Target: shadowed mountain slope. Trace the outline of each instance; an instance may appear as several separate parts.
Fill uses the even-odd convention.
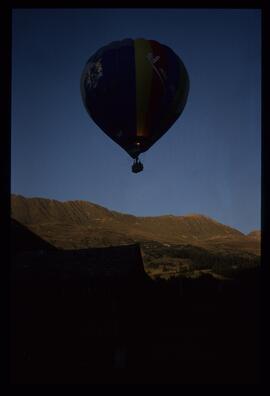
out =
[[[51,251],[58,251],[55,247],[32,232],[26,227],[21,224],[17,221],[13,219],[11,219],[10,229],[11,245],[12,252],[29,251],[38,251],[42,250]]]

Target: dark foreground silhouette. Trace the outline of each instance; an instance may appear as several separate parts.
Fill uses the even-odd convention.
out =
[[[11,383],[249,383],[258,383],[260,379],[259,354],[259,269],[242,270],[233,281],[223,281],[207,276],[196,279],[151,280],[144,271],[139,246],[135,245],[112,248],[69,251],[59,251],[37,244],[35,250],[14,249],[12,253],[11,290]]]

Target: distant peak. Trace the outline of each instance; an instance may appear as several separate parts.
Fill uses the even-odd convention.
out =
[[[189,213],[183,216],[186,217],[196,217],[194,218],[199,217],[208,218],[210,217],[197,213]]]
[[[260,238],[261,236],[261,231],[259,230],[254,230],[247,234],[248,237],[256,238]]]

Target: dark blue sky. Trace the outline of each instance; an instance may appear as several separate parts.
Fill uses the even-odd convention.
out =
[[[13,10],[12,115],[12,131],[11,174],[12,192],[30,197],[36,196],[62,200],[87,200],[117,211],[143,216],[148,215],[201,213],[246,233],[260,227],[261,171],[261,125],[260,121],[261,103],[261,15],[259,10],[127,9],[53,9],[21,10]],[[137,175],[131,172],[132,159],[94,124],[84,109],[80,94],[80,76],[86,61],[99,47],[124,38],[139,38],[154,39],[171,47],[182,59],[188,71],[190,79],[190,91],[187,104],[181,116],[170,130],[147,152],[142,155],[145,170]]]

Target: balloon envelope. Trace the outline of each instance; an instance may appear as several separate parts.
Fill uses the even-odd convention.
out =
[[[189,78],[184,64],[172,49],[153,40],[137,39],[125,39],[125,40],[113,42],[97,51],[87,62],[81,77],[81,94],[86,109],[90,116],[101,129],[133,158],[149,149],[173,124],[181,114],[186,103],[189,89]]]

